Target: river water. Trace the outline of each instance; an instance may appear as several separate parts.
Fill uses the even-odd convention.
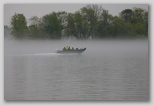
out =
[[[149,77],[149,61],[148,44],[148,40],[102,40],[94,41],[90,40],[76,41],[63,40],[59,41],[45,40],[40,41],[30,40],[23,40],[19,41],[15,40],[4,40],[4,99],[7,100],[79,100],[79,101],[83,100],[87,101],[91,100],[114,101],[149,101],[150,97],[149,92],[150,92]],[[59,54],[55,53],[55,49],[62,49],[66,45],[82,48],[85,47],[88,49],[80,55],[70,54]]]

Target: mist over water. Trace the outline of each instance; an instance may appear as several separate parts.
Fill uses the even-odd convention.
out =
[[[148,48],[148,40],[95,40],[80,40],[82,41],[74,40],[13,40],[9,40],[5,39],[4,44],[4,80],[5,100],[121,100],[128,101],[126,100],[139,101],[149,101],[149,71]],[[61,54],[55,53],[56,49],[61,49],[65,46],[70,46],[76,48],[88,48],[81,55],[71,54],[72,55],[65,54]]]
[[[76,48],[82,48],[86,47],[87,48],[86,52],[89,54],[100,54],[100,55],[105,53],[113,55],[118,54],[120,54],[124,52],[130,54],[128,53],[132,53],[139,52],[136,54],[144,53],[148,51],[148,41],[146,40],[85,40],[81,41],[75,40],[5,40],[4,45],[5,53],[6,55],[11,54],[11,55],[16,54],[36,54],[43,53],[50,54],[55,53],[56,49],[63,49],[64,46],[70,46]]]

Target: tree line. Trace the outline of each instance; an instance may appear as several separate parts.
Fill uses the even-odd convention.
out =
[[[12,17],[10,24],[11,33],[15,38],[38,39],[58,39],[65,38],[74,37],[77,39],[85,39],[92,38],[90,39],[111,38],[147,38],[148,36],[148,11],[141,8],[125,9],[120,12],[118,16],[114,16],[110,14],[109,14],[108,10],[104,10],[102,6],[94,5],[88,5],[73,13],[68,13],[64,11],[56,12],[54,12],[47,14],[40,18],[36,16],[31,17],[28,21],[30,21],[30,25],[28,25],[27,20],[23,14],[15,13]]]

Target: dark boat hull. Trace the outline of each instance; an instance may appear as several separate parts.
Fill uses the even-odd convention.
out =
[[[75,54],[80,54],[86,50],[86,48],[82,49],[74,50],[58,50],[55,52],[65,54],[70,54],[68,53],[72,54],[77,53]]]

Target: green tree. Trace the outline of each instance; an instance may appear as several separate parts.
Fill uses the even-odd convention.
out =
[[[124,37],[124,36],[126,33],[125,22],[119,17],[115,16],[114,18],[113,16],[113,23],[112,21],[113,26],[113,30],[114,38],[120,37]]]
[[[61,33],[62,27],[61,22],[58,18],[57,13],[53,12],[53,13],[43,16],[42,20],[43,28],[44,33],[46,33],[46,38],[56,39],[60,39],[61,37]]]
[[[148,12],[146,10],[144,14],[144,19],[145,31],[145,35],[148,36]]]
[[[133,8],[133,20],[132,18],[133,22],[132,24],[135,26],[135,30],[137,34],[142,35],[148,35],[148,12],[147,11],[142,9],[143,8]]]
[[[132,9],[127,9],[123,10],[120,14],[120,18],[124,21],[123,23],[124,25],[123,30],[126,30],[126,33],[122,33],[124,34],[128,36],[126,37],[142,37],[143,35],[147,35],[148,33],[148,15],[147,11],[146,11],[141,8],[134,8]]]
[[[70,36],[73,36],[78,39],[86,39],[87,38],[88,28],[88,24],[86,20],[80,11],[76,11],[74,14],[70,13],[68,15],[67,20],[68,18],[67,23],[68,23],[67,26],[67,31],[69,32]]]
[[[105,36],[105,38],[112,34],[111,31],[111,26],[112,28],[111,24],[113,20],[111,19],[113,19],[112,15],[109,14],[107,10],[103,10],[103,12],[101,14],[97,24],[98,26],[97,30],[98,34],[98,37],[104,38]]]
[[[60,21],[61,25],[62,25],[62,29],[65,29],[67,25],[67,14],[68,16],[67,12],[63,11],[59,11],[61,12],[56,13],[59,21]]]
[[[75,26],[76,25],[75,20],[74,16],[75,18],[74,14],[70,13],[69,13],[67,17],[67,25],[66,30],[69,36],[70,38],[70,36],[74,36],[75,38],[79,39],[78,33]]]
[[[83,15],[82,17],[82,13],[79,11],[75,13],[75,27],[78,33],[79,38],[82,39],[87,39],[89,30],[89,25],[87,21],[85,19]]]
[[[133,15],[132,22],[133,24],[140,23],[144,23],[144,17],[145,11],[141,8],[133,8]]]
[[[36,16],[31,17],[30,20],[31,24],[27,27],[27,24],[26,19],[23,14],[16,14],[12,16],[11,23],[11,32],[15,38],[39,38],[56,39],[60,39],[63,37],[74,37],[77,39],[88,39],[89,37],[96,38],[120,38],[131,37],[129,38],[136,37],[143,37],[143,36],[147,37],[148,35],[148,11],[145,10],[141,8],[125,9],[120,12],[119,16],[113,16],[109,14],[108,10],[103,9],[102,6],[98,5],[88,5],[84,7],[73,13],[68,13],[64,11],[57,12],[53,12],[44,16],[40,18]]]
[[[67,23],[67,30],[70,34],[71,35],[72,35],[78,39],[86,39],[91,36],[94,37],[94,36],[96,32],[97,21],[98,19],[97,17],[99,13],[98,8],[96,5],[87,5],[87,6],[82,8],[78,11],[76,11],[73,15],[72,13],[68,14],[67,21],[68,25]]]
[[[12,16],[11,23],[11,33],[12,33],[14,37],[19,38],[26,38],[27,36],[27,24],[25,16],[22,14],[16,14],[16,12],[14,16]]]
[[[96,29],[98,17],[97,17],[99,13],[98,14],[97,7],[96,5],[88,5],[85,7],[81,8],[81,13],[83,17],[84,21],[84,22],[86,25],[88,29],[87,28],[87,33],[85,38],[89,38],[87,37],[92,36],[92,39],[94,37],[96,33]]]
[[[123,10],[120,14],[121,19],[125,21],[126,22],[131,22],[132,21],[133,13],[132,9],[127,9]]]
[[[31,25],[28,26],[29,30],[29,38],[44,38],[44,36],[42,35],[44,35],[42,30],[43,26],[42,28],[42,23],[41,18],[36,17],[38,16],[34,16],[29,19],[31,21]]]

